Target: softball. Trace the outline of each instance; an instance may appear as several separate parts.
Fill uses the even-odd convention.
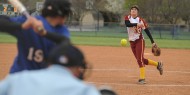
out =
[[[123,47],[127,45],[127,40],[125,39],[121,39],[121,43],[120,41],[121,45],[122,47],[123,45]]]

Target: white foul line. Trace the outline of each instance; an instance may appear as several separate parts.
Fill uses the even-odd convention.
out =
[[[138,71],[134,69],[91,69],[94,71],[130,71],[128,72],[133,71]],[[189,72],[187,71],[165,71],[163,72],[174,73],[183,73],[190,74],[190,70]],[[145,71],[158,72],[155,70],[147,70]]]
[[[141,86],[154,87],[190,87],[190,85],[181,85],[171,84],[165,85],[167,84],[146,84],[142,85],[138,84],[130,84],[132,83],[128,84],[125,84],[121,83],[123,84],[115,83],[107,83],[93,82],[88,82],[86,83],[95,84],[107,85],[111,85],[124,86]]]

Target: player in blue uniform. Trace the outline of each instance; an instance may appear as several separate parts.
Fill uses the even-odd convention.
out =
[[[32,28],[26,30],[9,32],[12,35],[17,39],[18,54],[15,59],[14,62],[13,66],[11,68],[10,73],[18,72],[24,70],[34,70],[43,68],[47,67],[47,65],[44,61],[46,57],[47,58],[49,52],[55,45],[55,43],[41,36],[36,34]],[[62,24],[65,22],[67,16],[70,14],[71,10],[71,5],[69,1],[67,0],[46,0],[44,4],[44,8],[42,10],[42,15],[35,17],[43,23],[45,30],[57,33],[61,35],[63,35],[69,38],[70,36],[68,29]],[[22,16],[21,17],[11,18],[10,19],[11,21],[19,23],[23,23],[26,21],[26,17]]]

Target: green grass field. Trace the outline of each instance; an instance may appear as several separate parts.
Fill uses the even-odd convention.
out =
[[[72,41],[74,44],[83,45],[92,45],[107,46],[120,46],[120,40],[123,38],[118,38],[102,37],[72,37]],[[155,39],[156,42],[160,47],[165,48],[169,48],[184,49],[190,49],[190,40],[175,40],[159,39]],[[149,39],[145,39],[146,41],[146,47],[151,47],[151,43]],[[129,44],[128,45],[129,47]]]
[[[0,34],[0,43],[16,43],[17,42],[15,38],[12,36],[4,34]]]
[[[74,44],[81,45],[86,45],[103,46],[120,46],[120,40],[125,37],[98,37],[94,36],[90,37],[86,36],[75,36],[73,35],[71,39]],[[190,40],[179,40],[163,39],[155,39],[156,43],[162,48],[167,48],[184,49],[190,49]],[[4,34],[0,34],[0,43],[16,43],[16,39],[14,37]],[[146,41],[146,47],[151,47],[151,44],[149,39],[145,39]],[[129,44],[128,45],[129,47]]]

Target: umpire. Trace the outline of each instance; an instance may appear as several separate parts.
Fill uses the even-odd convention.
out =
[[[56,46],[49,54],[48,60],[49,66],[48,68],[39,70],[29,71],[24,71],[10,75],[4,80],[0,83],[0,95],[100,95],[97,89],[93,86],[88,85],[82,82],[80,79],[83,79],[86,72],[85,72],[87,68],[87,64],[85,60],[85,58],[83,54],[79,49],[72,45],[68,44],[63,44]]]

